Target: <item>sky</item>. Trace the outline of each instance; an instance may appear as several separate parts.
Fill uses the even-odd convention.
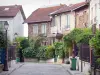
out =
[[[86,0],[0,0],[0,4],[1,6],[4,5],[13,5],[17,4],[18,5],[22,5],[23,7],[23,8],[26,18],[34,11],[39,8],[42,7],[50,5],[63,4],[72,4],[85,1]],[[24,29],[24,36],[26,36],[27,38],[28,34],[28,29],[27,24],[25,24]]]

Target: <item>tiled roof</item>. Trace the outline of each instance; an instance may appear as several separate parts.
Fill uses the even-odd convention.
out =
[[[87,4],[87,2],[82,2],[80,3],[74,4],[67,6],[68,5],[64,6],[58,10],[52,13],[50,13],[52,14],[50,15],[63,13],[69,11],[74,10],[83,6]]]
[[[60,6],[55,6],[43,8],[39,8],[32,13],[26,20],[25,22],[28,23],[33,23],[46,22],[51,21],[49,14],[52,12],[53,12],[59,9],[65,5],[58,5]]]
[[[20,9],[24,19],[25,19],[25,16],[21,5],[11,5],[9,6],[0,6],[0,18],[4,18],[9,17],[7,18],[11,17],[15,17],[16,15],[19,11]]]

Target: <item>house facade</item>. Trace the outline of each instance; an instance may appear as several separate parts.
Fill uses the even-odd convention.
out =
[[[85,28],[89,27],[89,4],[88,3],[84,3],[83,6],[80,7],[74,10],[75,12],[75,28]]]
[[[93,26],[91,25],[96,25],[96,28],[100,28],[100,0],[90,0],[90,25]]]
[[[50,44],[50,38],[48,38],[48,36],[50,33],[51,21],[52,21],[50,16],[49,15],[50,13],[55,11],[61,8],[63,5],[59,5],[57,6],[53,6],[47,7],[39,8],[32,13],[26,20],[25,22],[28,23],[28,34],[29,38],[37,36],[42,34],[42,35],[46,37],[46,41],[45,42],[46,44]]]
[[[87,3],[86,2],[82,2],[80,3],[69,5],[70,6],[64,5],[63,7],[56,11],[51,13],[50,14],[52,18],[51,32],[52,36],[50,37],[54,37],[52,39],[56,38],[56,34],[59,33],[63,34],[64,35],[68,34],[69,32],[75,28],[83,28],[83,25],[80,24],[84,23],[88,24],[87,20],[88,22],[87,18],[88,20],[87,16],[88,17],[87,13],[88,11],[87,12],[88,8]],[[80,22],[80,15],[83,19],[83,15],[82,17],[83,14],[84,13],[84,14],[85,16],[84,15],[84,20],[82,19]],[[85,12],[86,9],[86,13],[85,14],[84,11]],[[76,15],[77,13],[77,17]]]
[[[23,23],[25,19],[25,16],[21,5],[12,5],[10,6],[0,6],[0,29],[4,29],[4,22],[7,21],[9,25],[8,30],[8,39],[12,42],[13,42],[15,38],[15,34],[19,34],[17,35],[22,37],[23,35],[24,37],[24,27]]]

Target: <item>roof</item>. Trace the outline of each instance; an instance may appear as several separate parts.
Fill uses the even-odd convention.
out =
[[[21,5],[11,5],[9,6],[0,6],[0,18],[8,18],[15,17],[20,10],[22,14],[22,15],[25,21],[26,17],[25,19],[25,14],[24,13]]]
[[[68,5],[64,6],[58,10],[54,12],[50,13],[50,15],[58,14],[70,11],[75,10],[83,6],[87,5],[87,2],[83,2],[75,4],[74,4],[67,6]]]
[[[25,23],[34,23],[47,22],[51,21],[49,14],[52,12],[53,12],[59,9],[65,5],[57,5],[59,6],[55,6],[43,8],[39,8],[32,13],[26,20]]]

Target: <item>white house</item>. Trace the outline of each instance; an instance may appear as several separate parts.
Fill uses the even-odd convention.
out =
[[[93,26],[91,25],[96,25],[97,28],[100,28],[100,0],[90,0],[90,25]]]
[[[24,36],[24,27],[23,23],[25,19],[25,16],[21,5],[12,5],[10,6],[0,6],[0,29],[3,29],[4,27],[4,21],[7,21],[9,25],[8,32],[8,37],[11,42],[15,39],[15,36],[14,36],[17,32],[18,36]]]

